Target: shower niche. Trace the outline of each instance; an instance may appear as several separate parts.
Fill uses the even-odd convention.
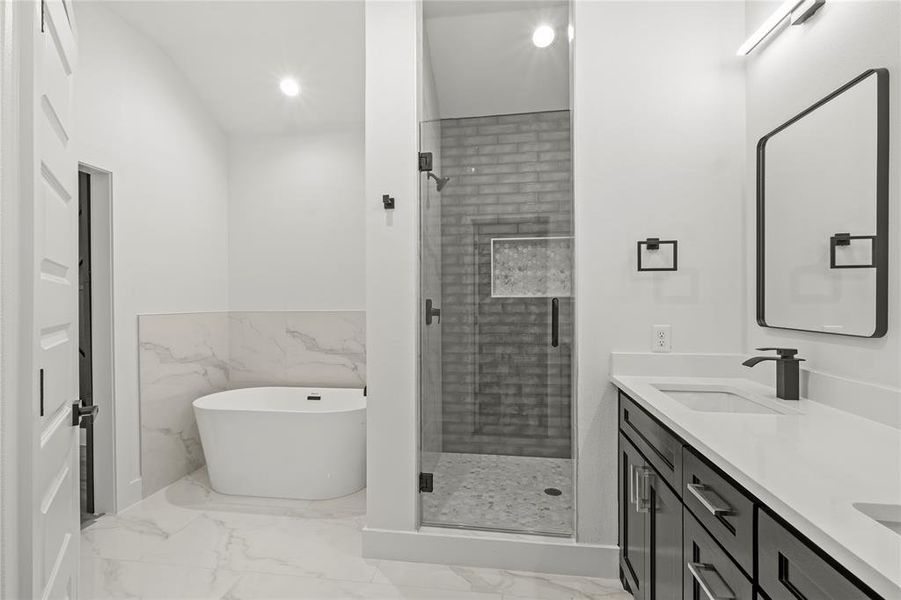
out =
[[[512,297],[572,297],[573,238],[569,236],[557,237],[501,238],[492,238],[491,243],[491,277],[492,287],[491,294],[493,298]]]

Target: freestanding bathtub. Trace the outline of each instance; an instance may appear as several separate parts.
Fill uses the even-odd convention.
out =
[[[365,450],[366,399],[361,389],[278,387],[262,387],[223,391],[198,398],[193,404],[213,489],[224,494],[303,499],[326,499],[347,495],[365,488],[366,457]]]

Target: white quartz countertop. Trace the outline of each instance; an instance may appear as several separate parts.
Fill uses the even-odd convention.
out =
[[[654,377],[617,375],[610,378],[614,384],[840,563],[888,600],[901,599],[901,536],[856,509],[854,503],[901,505],[901,430],[808,400],[785,403],[798,411],[794,414],[756,414],[694,411],[656,388],[670,384],[709,386],[721,385],[740,389],[779,403],[771,388],[747,380],[691,377]]]

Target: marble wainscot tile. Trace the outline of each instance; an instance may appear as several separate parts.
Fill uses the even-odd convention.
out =
[[[230,374],[232,387],[282,385],[312,387],[363,387],[365,383],[365,313],[361,311],[295,311],[291,312],[231,312],[230,317]]]
[[[283,312],[229,312],[228,319],[230,356],[229,363],[230,382],[233,388],[278,385],[283,385],[286,360],[285,317]]]
[[[139,342],[142,470],[143,492],[145,497],[199,468],[205,464],[192,404],[193,400],[204,395],[229,388],[228,357],[228,321],[225,313],[186,313],[178,314],[139,316]]]

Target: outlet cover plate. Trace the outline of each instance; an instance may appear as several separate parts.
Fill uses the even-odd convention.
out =
[[[672,326],[667,324],[668,325],[653,325],[652,330],[652,352],[663,353],[671,352],[672,346]]]

